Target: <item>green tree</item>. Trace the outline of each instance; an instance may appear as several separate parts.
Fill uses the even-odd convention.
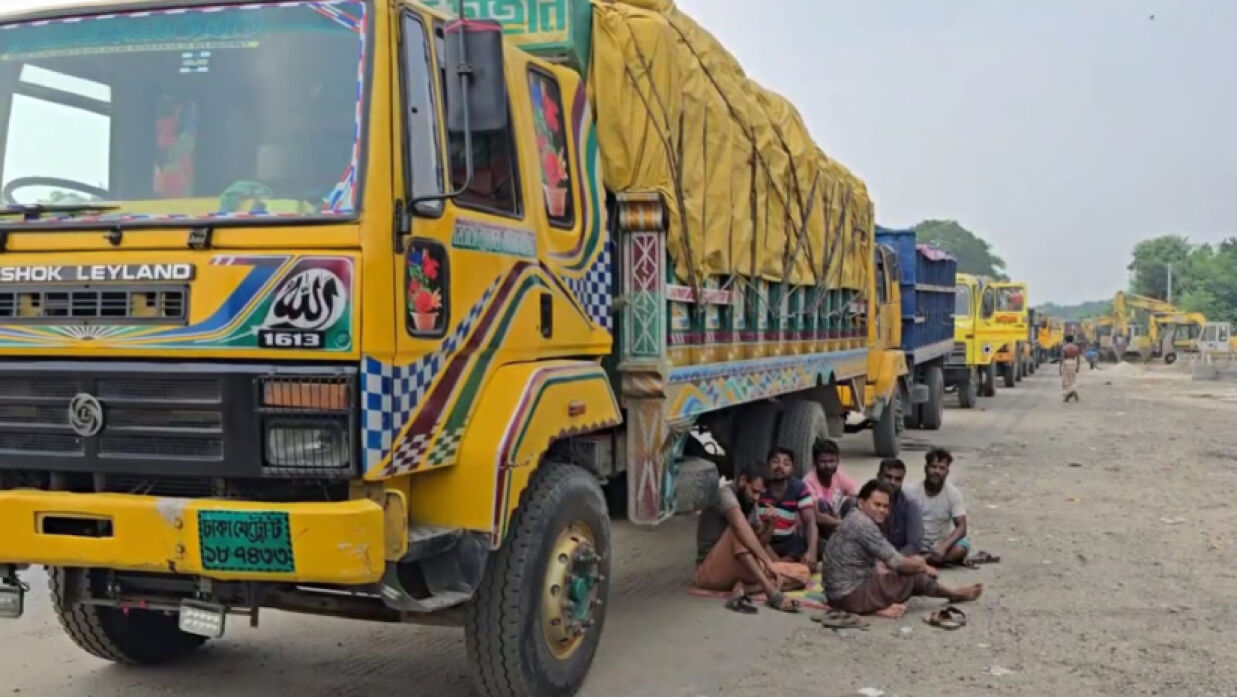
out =
[[[1196,250],[1185,236],[1166,235],[1141,241],[1134,246],[1133,259],[1127,268],[1131,273],[1130,290],[1136,294],[1167,300],[1169,264],[1172,265],[1174,299],[1179,299],[1192,291],[1196,280],[1194,265],[1205,260],[1194,254]]]
[[[926,220],[914,226],[917,242],[931,245],[944,250],[958,259],[958,271],[978,275],[988,276],[998,280],[1008,280],[1005,270],[1005,261],[993,252],[990,243],[978,237],[953,220]]]

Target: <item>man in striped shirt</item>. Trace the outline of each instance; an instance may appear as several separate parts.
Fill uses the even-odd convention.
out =
[[[814,571],[818,571],[818,531],[816,523],[814,498],[804,481],[794,476],[794,454],[792,450],[782,447],[774,447],[768,458],[768,481],[764,492],[758,499],[758,513],[762,524],[762,542],[766,543],[775,559],[805,563]]]

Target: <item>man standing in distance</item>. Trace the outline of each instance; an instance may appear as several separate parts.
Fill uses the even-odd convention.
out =
[[[1079,398],[1076,385],[1077,376],[1081,366],[1080,349],[1074,342],[1074,337],[1070,335],[1065,337],[1065,344],[1062,351],[1063,358],[1059,364],[1059,369],[1062,379],[1063,400],[1066,404],[1072,399],[1078,402]]]
[[[963,563],[970,550],[970,543],[967,539],[967,516],[962,492],[947,480],[953,459],[952,454],[944,448],[933,448],[926,454],[925,477],[923,481],[906,489],[906,496],[917,504],[922,514],[923,526],[923,538],[921,547],[928,563],[937,567]]]

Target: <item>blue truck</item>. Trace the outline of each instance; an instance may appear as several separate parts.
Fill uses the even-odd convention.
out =
[[[904,412],[905,427],[938,430],[943,422],[943,405],[946,386],[944,367],[947,358],[954,346],[954,318],[957,260],[945,252],[930,246],[917,244],[915,230],[897,230],[876,226],[876,242],[893,252],[897,257],[902,307],[901,348],[905,351],[912,406]]]

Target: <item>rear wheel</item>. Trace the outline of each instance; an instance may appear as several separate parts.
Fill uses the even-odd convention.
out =
[[[99,658],[113,662],[137,665],[152,665],[166,662],[183,656],[198,648],[205,642],[205,638],[183,632],[179,629],[177,615],[145,610],[130,610],[81,604],[77,602],[94,582],[100,581],[99,573],[77,568],[51,568],[49,572],[49,586],[55,612],[65,632],[78,647]]]
[[[1001,365],[1001,369],[1004,385],[1006,387],[1012,388],[1016,386],[1016,381],[1015,370],[1016,364],[1011,362],[1011,363]]]
[[[750,403],[741,409],[736,419],[731,439],[732,446],[731,461],[736,473],[744,464],[751,462],[763,462],[767,458],[777,432],[777,424],[781,411],[778,404],[770,401]]]
[[[937,430],[941,428],[943,421],[944,399],[944,375],[940,366],[931,366],[926,371],[925,380],[929,394],[929,400],[920,406],[920,425],[926,430]]]
[[[801,400],[792,403],[782,414],[777,429],[777,445],[791,449],[794,453],[795,465],[795,476],[802,477],[810,470],[812,459],[812,449],[816,440],[828,438],[826,416],[823,408],[817,401]]]
[[[966,379],[957,385],[957,390],[959,406],[966,409],[970,409],[976,406],[979,391],[980,377],[976,369],[971,368]]]
[[[876,455],[883,457],[896,457],[900,450],[900,440],[904,425],[904,410],[908,402],[904,393],[904,389],[900,383],[894,390],[879,419],[873,428],[873,442]]]
[[[508,538],[491,559],[475,598],[467,607],[465,622],[467,652],[475,668],[474,680],[479,692],[487,697],[567,697],[579,691],[594,657],[604,623],[610,571],[610,527],[601,490],[592,474],[574,465],[547,463],[538,468],[524,493]]]

